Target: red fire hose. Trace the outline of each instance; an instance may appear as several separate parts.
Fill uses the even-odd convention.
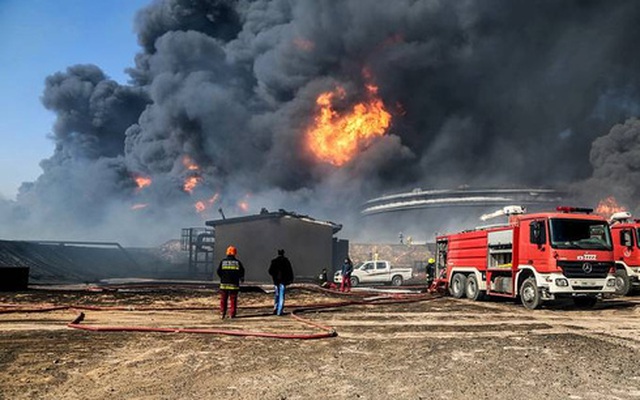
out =
[[[304,320],[296,316],[296,318],[300,321],[314,326],[326,331],[322,333],[310,334],[287,334],[239,330],[206,329],[188,328],[166,328],[138,326],[133,327],[121,326],[88,326],[80,324],[85,316],[82,312],[70,323],[66,325],[70,328],[98,332],[152,332],[175,333],[188,333],[211,334],[234,336],[275,338],[284,339],[298,339],[303,340],[327,338],[337,336],[336,332],[333,328],[327,327]]]
[[[84,313],[80,313],[72,322],[67,325],[69,328],[101,332],[151,332],[174,333],[192,333],[226,335],[230,336],[259,337],[283,339],[290,339],[307,340],[334,337],[338,335],[334,328],[328,327],[300,317],[296,313],[311,311],[327,308],[334,308],[355,305],[405,303],[430,300],[436,299],[436,297],[427,297],[423,295],[421,297],[405,298],[383,298],[367,301],[348,301],[337,303],[333,302],[313,304],[302,308],[296,308],[291,314],[292,318],[302,323],[315,327],[324,331],[323,333],[309,334],[302,334],[274,333],[243,330],[206,329],[186,328],[167,328],[140,326],[94,326],[80,325],[85,316]]]
[[[22,306],[10,305],[0,305],[0,307],[9,307],[5,309],[0,309],[0,314],[15,313],[28,313],[45,312],[61,310],[69,309],[71,306],[39,306],[28,308],[23,308]]]
[[[289,305],[293,310],[290,315],[294,319],[304,324],[314,327],[323,331],[319,333],[304,334],[275,333],[244,330],[207,329],[191,328],[171,328],[140,326],[107,326],[85,325],[80,324],[86,316],[81,311],[74,320],[66,325],[70,328],[96,332],[147,332],[212,334],[234,336],[307,340],[334,337],[338,335],[335,329],[303,318],[295,314],[311,311],[357,305],[364,305],[405,303],[434,300],[442,296],[433,296],[422,294],[401,294],[395,293],[382,295],[378,292],[363,292],[351,293],[350,296],[364,297],[362,299],[337,302],[327,302],[308,305]],[[14,304],[0,305],[0,313],[45,312],[69,309],[99,311],[171,311],[194,310],[210,310],[212,307],[145,307],[106,306],[64,305],[58,306],[50,305],[27,308]],[[336,293],[335,290],[308,286],[307,289]],[[264,306],[249,306],[244,308],[264,308]],[[374,293],[379,296],[364,298]],[[344,296],[343,292],[336,292]]]

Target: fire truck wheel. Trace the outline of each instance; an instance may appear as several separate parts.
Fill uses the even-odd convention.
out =
[[[466,276],[456,272],[453,276],[449,289],[451,295],[455,298],[462,298],[465,296],[466,280]]]
[[[574,304],[576,307],[583,308],[590,308],[594,306],[597,302],[597,297],[593,296],[576,296],[578,297],[573,297]]]
[[[359,282],[359,279],[357,277],[353,276],[351,277],[350,278],[350,282],[352,287],[358,286]]]
[[[392,286],[400,286],[403,284],[403,280],[402,276],[398,275],[394,276],[393,277],[391,283]]]
[[[615,273],[615,294],[621,296],[626,296],[629,292],[631,287],[631,283],[629,277],[624,269],[618,269]]]
[[[520,295],[521,301],[525,308],[532,310],[539,308],[541,306],[542,302],[541,294],[537,286],[535,278],[531,277],[525,280],[522,284],[519,291]]]
[[[484,297],[484,292],[479,289],[479,285],[476,277],[474,274],[470,274],[467,278],[466,283],[466,296],[470,299],[476,301],[481,301]]]

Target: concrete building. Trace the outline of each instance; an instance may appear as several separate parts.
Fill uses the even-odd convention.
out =
[[[226,248],[231,244],[239,250],[237,257],[242,261],[246,271],[245,281],[250,282],[270,282],[268,271],[271,259],[277,256],[277,249],[284,249],[292,264],[297,281],[314,279],[325,267],[330,273],[348,253],[348,241],[334,238],[335,234],[341,230],[342,226],[333,222],[317,220],[308,216],[282,210],[272,213],[263,208],[261,214],[207,221],[206,225],[214,228],[214,268],[216,268],[221,259],[225,257]]]

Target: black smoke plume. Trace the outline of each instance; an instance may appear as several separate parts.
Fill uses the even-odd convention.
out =
[[[139,244],[177,235],[179,227],[200,224],[222,207],[228,216],[243,212],[241,202],[247,202],[251,210],[289,208],[321,218],[355,223],[359,204],[367,197],[416,187],[499,186],[570,186],[579,182],[611,184],[638,205],[633,157],[618,146],[637,130],[634,120],[595,142],[614,125],[640,113],[640,23],[640,6],[637,1],[536,1],[513,0],[463,1],[400,0],[291,1],[285,0],[166,0],[153,2],[138,13],[135,22],[140,48],[126,86],[110,80],[97,66],[79,65],[47,78],[43,104],[58,115],[52,136],[57,146],[52,157],[42,162],[43,174],[34,182],[24,184],[16,201],[0,201],[1,236],[110,238]],[[388,134],[372,143],[341,169],[316,160],[306,146],[304,133],[313,121],[317,94],[342,85],[347,91],[344,108],[362,99],[370,78],[393,117]],[[153,180],[150,186],[139,188],[134,180],[140,176]],[[191,193],[183,187],[187,177],[198,181]],[[602,191],[582,191],[594,203]],[[209,208],[199,215],[193,207],[197,200]]]
[[[608,134],[596,139],[593,143],[590,155],[590,160],[593,167],[593,177],[574,186],[580,197],[585,198],[593,197],[604,199],[613,196],[618,205],[638,216],[640,212],[640,187],[637,182],[640,177],[640,121],[634,117],[622,123],[615,125]]]

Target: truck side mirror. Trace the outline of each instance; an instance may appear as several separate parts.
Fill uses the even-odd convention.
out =
[[[633,242],[632,231],[630,230],[621,230],[620,233],[620,245],[624,246],[625,247],[633,247]]]
[[[546,243],[546,233],[545,228],[544,221],[533,221],[530,225],[530,243],[536,244],[540,246]]]

